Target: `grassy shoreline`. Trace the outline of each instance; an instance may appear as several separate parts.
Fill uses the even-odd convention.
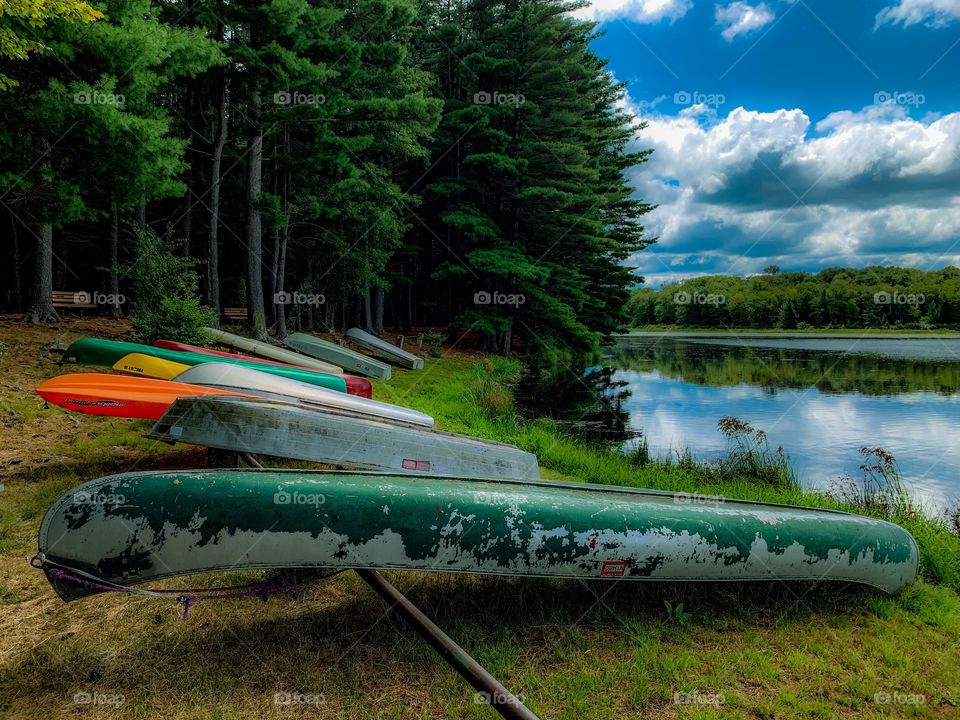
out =
[[[245,601],[199,604],[184,622],[174,604],[124,596],[105,596],[67,605],[55,597],[41,574],[28,566],[42,514],[58,495],[84,480],[115,470],[202,466],[202,452],[143,440],[144,422],[78,416],[44,406],[29,390],[42,378],[58,372],[45,349],[52,341],[105,332],[91,324],[38,330],[0,325],[0,362],[13,380],[1,386],[0,461],[6,490],[0,496],[0,616],[0,716],[37,719],[52,717],[288,718],[292,717],[491,718],[495,715],[399,621],[384,615],[384,605],[351,573],[271,602]],[[895,599],[847,587],[632,584],[617,585],[454,577],[427,573],[389,573],[390,579],[544,718],[877,717],[954,717],[960,700],[960,540],[921,518],[904,520],[923,548],[923,578]],[[538,454],[546,477],[835,507],[836,502],[791,488],[775,489],[743,481],[721,481],[690,464],[641,463],[563,436],[551,420],[521,421],[513,410],[511,387],[518,369],[512,362],[460,355],[428,359],[423,372],[398,371],[389,383],[375,383],[375,397],[432,413],[441,428],[514,443]],[[72,699],[77,692],[123,695],[123,704],[77,706]],[[312,695],[313,705],[277,705],[275,693]],[[883,702],[887,697],[924,697],[921,704]],[[666,612],[665,603],[685,606],[682,614]],[[16,452],[21,462],[2,463]],[[240,575],[213,582],[238,582]]]

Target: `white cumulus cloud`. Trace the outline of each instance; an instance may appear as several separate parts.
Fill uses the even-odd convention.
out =
[[[727,40],[731,41],[740,35],[744,35],[764,27],[775,20],[775,13],[764,3],[754,6],[749,5],[748,3],[739,0],[724,6],[716,5],[715,18],[718,25],[723,28],[721,35]]]
[[[876,22],[877,27],[886,24],[901,24],[905,27],[922,23],[932,27],[943,27],[952,23],[960,18],[960,0],[899,0],[894,4],[884,9],[877,15]]]
[[[592,0],[589,6],[574,11],[573,16],[583,19],[600,21],[621,18],[640,23],[655,23],[665,19],[672,22],[684,16],[692,8],[692,0]]]
[[[833,265],[898,264],[925,267],[960,264],[960,112],[914,120],[903,107],[884,105],[833,113],[815,125],[800,108],[763,112],[737,107],[724,117],[692,107],[674,116],[644,113],[648,126],[638,137],[638,145],[655,149],[650,161],[633,172],[632,180],[643,200],[659,205],[647,221],[650,233],[661,238],[651,251],[637,255],[635,261],[651,283],[692,274],[756,272],[772,262],[786,268],[811,269]]]

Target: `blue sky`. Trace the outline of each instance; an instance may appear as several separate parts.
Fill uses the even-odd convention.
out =
[[[773,262],[786,270],[813,270],[836,265],[900,264],[928,269],[960,264],[960,0],[598,0],[577,14],[597,20],[604,34],[594,45],[617,78],[627,83],[629,110],[649,126],[637,135],[638,147],[654,147],[653,159],[631,175],[640,196],[661,206],[648,218],[649,230],[661,240],[633,261],[650,285],[702,273],[750,274]]]

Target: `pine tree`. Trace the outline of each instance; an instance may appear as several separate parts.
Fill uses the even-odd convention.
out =
[[[53,253],[51,242],[56,228],[74,220],[110,218],[109,245],[103,265],[110,267],[110,295],[119,296],[117,273],[118,257],[118,213],[144,205],[147,200],[179,193],[183,188],[171,178],[181,169],[183,142],[169,134],[169,117],[156,96],[162,87],[181,74],[199,71],[216,60],[217,48],[199,33],[167,26],[150,16],[150,0],[116,0],[103,4],[103,20],[92,24],[57,24],[47,27],[41,41],[51,50],[36,57],[25,66],[17,91],[0,96],[3,126],[29,128],[28,132],[2,136],[12,152],[4,155],[3,166],[18,206],[17,213],[25,227],[33,228],[37,241],[33,299],[26,316],[35,323],[58,318],[51,304]],[[68,62],[82,56],[83,63]]]
[[[435,8],[437,45],[434,55],[446,106],[435,149],[437,164],[427,191],[435,237],[447,251],[434,276],[448,283],[453,321],[479,331],[484,347],[510,353],[514,331],[521,335],[529,356],[549,366],[578,364],[595,349],[599,339],[620,326],[633,277],[623,261],[646,244],[639,218],[651,208],[633,197],[623,171],[644,161],[649,153],[626,150],[638,128],[616,106],[623,92],[589,48],[594,26],[570,18],[567,4],[543,0],[516,0],[500,6],[481,0]]]

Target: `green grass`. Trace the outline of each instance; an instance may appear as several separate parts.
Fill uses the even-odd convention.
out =
[[[913,516],[901,519],[919,541],[923,556],[923,578],[895,598],[847,586],[668,584],[610,584],[452,576],[424,573],[388,573],[389,579],[543,718],[789,718],[956,717],[960,700],[960,540],[929,519]],[[0,497],[0,609],[0,716],[23,718],[75,717],[146,718],[493,718],[489,707],[475,702],[473,691],[384,606],[353,572],[263,603],[251,600],[199,604],[183,622],[175,604],[129,596],[103,596],[65,605],[55,597],[41,574],[27,566],[43,512],[56,497],[81,480],[134,465],[139,469],[198,463],[198,456],[141,440],[142,423],[78,417],[81,426],[50,448],[38,439],[36,452],[64,457],[5,479],[6,490]],[[376,383],[376,397],[430,412],[443,429],[511,442],[537,453],[546,477],[832,507],[839,503],[826,497],[707,471],[695,464],[644,463],[564,437],[551,420],[521,421],[513,410],[511,388],[518,367],[507,361],[444,357],[429,361],[422,372],[397,372],[389,383]],[[75,705],[72,698],[78,691],[125,697],[122,705]],[[923,704],[877,704],[878,692],[897,698],[924,695]],[[316,700],[311,704],[276,705],[276,692]],[[239,581],[237,577],[199,578],[190,584]]]

